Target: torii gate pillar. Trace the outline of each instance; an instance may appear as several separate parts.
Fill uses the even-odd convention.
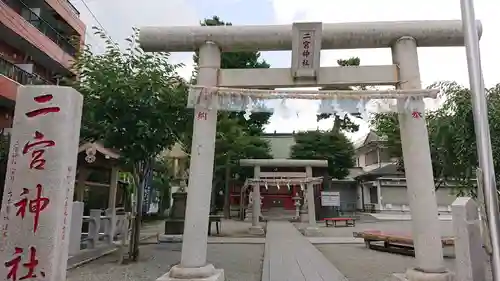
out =
[[[161,281],[175,281],[179,280],[200,281],[224,281],[224,271],[220,269],[215,269],[213,265],[207,263],[207,229],[209,222],[209,214],[214,160],[217,114],[217,108],[208,109],[197,105],[194,110],[194,119],[190,166],[190,170],[188,193],[186,205],[185,223],[183,237],[181,260],[180,264],[172,267],[169,272],[156,280]],[[218,73],[221,61],[221,53],[219,48],[214,42],[207,42],[199,48],[199,63],[198,84],[206,86],[216,86]]]
[[[404,111],[405,102],[398,99],[398,108],[401,140],[410,209],[412,220],[413,234],[415,247],[416,267],[407,270],[405,278],[411,281],[416,280],[448,281],[453,279],[453,274],[444,268],[443,254],[437,205],[434,187],[434,181],[428,136],[428,132],[425,120],[425,105],[423,99],[418,102],[416,112],[421,113],[415,116]],[[396,87],[400,89],[421,89],[416,39],[406,36],[397,39],[392,47],[393,62],[399,66],[399,76],[401,81]]]

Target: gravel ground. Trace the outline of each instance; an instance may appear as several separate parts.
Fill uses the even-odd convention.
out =
[[[162,244],[141,246],[141,262],[124,265],[117,265],[117,255],[108,256],[68,272],[67,281],[153,281],[168,271],[171,265],[178,263],[180,259],[180,244]],[[360,244],[328,245],[324,244],[316,247],[351,281],[383,281],[390,277],[392,273],[404,273],[406,269],[415,265],[415,259],[411,257],[371,250]],[[262,261],[264,253],[264,245],[224,244],[208,244],[208,260],[218,268],[224,268],[227,281],[260,281]],[[324,227],[324,223],[320,225],[321,236],[340,237],[352,237],[352,232],[372,229],[397,232],[411,233],[411,221],[380,221],[367,223],[360,222],[354,227]],[[226,222],[223,226],[223,236],[243,236],[248,227],[247,223],[240,223]],[[442,236],[452,236],[452,221],[440,221]],[[456,260],[445,258],[445,265],[449,270],[454,270]],[[487,274],[487,280],[491,280],[491,275]]]
[[[325,244],[316,246],[334,266],[335,266],[351,281],[383,281],[390,277],[392,273],[404,273],[407,269],[416,265],[414,257],[405,256],[397,254],[388,253],[367,249],[363,244],[337,245],[330,245]],[[320,227],[321,234],[324,236],[341,237],[352,237],[352,232],[356,231],[371,230],[378,230],[405,233],[412,233],[411,221],[379,221],[368,223],[359,223],[354,227],[340,227],[336,228],[332,227]],[[453,236],[452,221],[440,221],[441,232],[442,236]],[[455,259],[444,258],[445,266],[450,270],[454,271],[455,265]],[[487,280],[491,280],[491,273],[487,274]],[[444,251],[448,252],[454,250],[451,248]]]
[[[180,244],[161,244],[156,245],[146,245],[141,247],[140,258],[139,262],[126,265],[117,265],[118,256],[114,255],[104,257],[78,268],[68,271],[66,281],[153,281],[168,271],[171,266],[178,263],[181,255],[180,248]],[[208,247],[208,261],[218,268],[224,268],[227,281],[260,281],[261,277],[261,269],[264,250],[264,245],[221,244],[210,244]]]
[[[404,256],[396,254],[386,253],[368,249],[364,245],[358,244],[353,244],[349,245],[318,245],[316,246],[334,266],[335,266],[351,281],[383,281],[390,277],[392,273],[404,273],[406,269],[415,265],[415,259],[412,257]],[[454,270],[454,259],[445,259],[445,263],[449,270]]]

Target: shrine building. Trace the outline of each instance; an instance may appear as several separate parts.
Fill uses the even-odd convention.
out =
[[[385,141],[371,130],[366,136],[354,144],[355,148],[355,167],[350,169],[350,173],[345,179],[333,179],[328,176],[326,160],[304,160],[290,159],[291,147],[295,144],[294,133],[276,133],[264,134],[261,138],[269,142],[273,159],[240,159],[240,165],[254,168],[254,178],[269,179],[278,184],[261,185],[260,190],[262,201],[262,215],[279,212],[292,214],[295,209],[295,197],[303,197],[303,187],[295,183],[299,178],[316,177],[323,177],[323,184],[314,185],[316,213],[317,219],[321,219],[323,213],[321,205],[321,191],[331,191],[338,192],[340,199],[340,205],[336,209],[342,213],[353,213],[358,211],[371,212],[409,212],[409,205],[406,193],[406,182],[404,174],[398,167],[395,159],[390,159]],[[231,205],[232,215],[237,216],[243,207],[248,204],[248,193],[251,188],[245,187],[244,182],[235,181],[231,189]],[[452,182],[445,182],[436,191],[439,212],[450,212],[450,207],[455,197],[451,191]],[[308,165],[312,170],[310,176],[306,172]]]

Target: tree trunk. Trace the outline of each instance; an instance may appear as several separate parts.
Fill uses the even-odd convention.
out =
[[[332,129],[332,132],[339,132],[341,128],[341,121],[340,116],[339,116],[336,114],[334,114],[334,121]]]
[[[139,256],[139,249],[140,235],[142,216],[142,209],[143,203],[144,191],[145,177],[138,186],[136,194],[137,195],[136,200],[136,215],[134,221],[133,227],[132,244],[131,261],[137,261]]]
[[[225,180],[224,201],[224,216],[226,219],[230,219],[230,184],[231,176],[230,157],[228,156],[226,157],[225,170]]]
[[[131,261],[138,261],[139,255],[139,249],[140,235],[142,219],[142,212],[144,197],[144,192],[147,179],[150,172],[152,172],[150,169],[151,165],[146,164],[140,165],[136,170],[136,174],[135,178],[136,182],[138,182],[137,186],[136,199],[136,212],[135,217],[133,223],[130,247],[130,253],[129,253]]]

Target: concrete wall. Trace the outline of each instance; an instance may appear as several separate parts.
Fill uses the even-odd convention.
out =
[[[381,186],[382,203],[383,209],[387,211],[409,211],[409,203],[407,195],[407,191],[405,186]],[[456,198],[451,192],[451,189],[446,187],[442,187],[436,191],[436,198],[439,210],[443,212],[449,211],[452,203]]]
[[[357,191],[357,187],[356,183],[346,182],[334,182],[336,181],[332,182],[329,188],[324,190],[327,191],[331,191],[340,192],[341,209],[350,209],[357,208],[357,202],[358,196]]]
[[[340,193],[340,201],[341,205],[339,209],[338,207],[321,206],[321,195],[318,189],[315,195],[316,213],[317,220],[320,220],[326,217],[334,217],[339,215],[338,211],[345,212],[349,213],[357,210],[357,205],[358,191],[356,183],[353,182],[335,181],[332,182],[327,184],[324,184],[323,189],[325,191],[332,191]]]

